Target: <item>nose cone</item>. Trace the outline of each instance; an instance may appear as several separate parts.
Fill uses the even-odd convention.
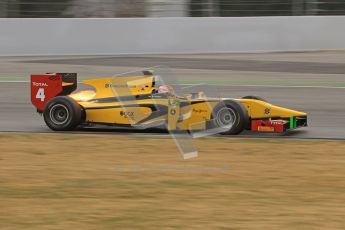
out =
[[[294,110],[285,108],[272,105],[270,110],[271,110],[269,115],[272,117],[284,117],[282,118],[289,117],[302,117],[307,116],[307,113]]]
[[[307,113],[290,109],[277,106],[271,104],[264,101],[259,100],[247,99],[240,99],[239,101],[245,106],[248,111],[249,114],[252,119],[265,118],[275,118],[279,117],[281,118],[300,117],[306,117]]]

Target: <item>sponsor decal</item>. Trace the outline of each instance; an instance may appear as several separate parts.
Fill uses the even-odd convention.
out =
[[[119,85],[108,83],[106,83],[105,86],[105,88],[135,88],[135,85]]]
[[[153,98],[164,98],[163,95],[156,95],[154,94],[150,97]]]
[[[198,109],[194,109],[193,107],[193,112],[196,113],[206,113],[207,111],[208,110]]]
[[[33,86],[42,87],[48,87],[48,84],[43,82],[44,83],[40,82],[32,82]]]
[[[271,125],[285,125],[283,124],[287,123],[287,121],[281,120],[274,120],[270,121],[271,123]]]
[[[171,115],[175,115],[176,114],[176,110],[175,109],[171,109],[170,112]]]
[[[120,111],[120,115],[126,118],[133,118],[134,116],[134,112],[122,111]]]
[[[264,112],[266,115],[270,114],[270,108],[265,108]]]
[[[258,131],[267,132],[274,132],[274,127],[270,126],[258,126]]]
[[[179,100],[176,98],[169,98],[168,101],[168,105],[171,106],[178,106],[179,104]]]

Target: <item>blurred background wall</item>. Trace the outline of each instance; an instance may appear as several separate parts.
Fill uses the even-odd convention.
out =
[[[107,54],[111,55],[122,54],[187,53],[252,52],[288,51],[345,49],[345,16],[280,16],[276,17],[205,17],[198,18],[190,17],[152,18],[118,18],[60,19],[32,19],[24,18],[14,19],[8,18],[0,19],[0,56],[23,55],[98,55]]]
[[[15,55],[110,54],[165,53],[194,53],[280,51],[313,50],[345,49],[345,11],[345,0],[339,0],[164,0],[0,0],[0,56]]]
[[[201,17],[218,16],[222,17],[261,16],[287,16],[310,15],[345,15],[345,0],[0,0],[0,17],[36,17],[42,18],[71,17],[179,17],[184,16]]]

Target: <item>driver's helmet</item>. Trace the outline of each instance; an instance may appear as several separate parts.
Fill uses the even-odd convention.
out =
[[[162,85],[158,87],[158,93],[169,93],[173,94],[174,92],[173,88],[171,86],[167,85]]]

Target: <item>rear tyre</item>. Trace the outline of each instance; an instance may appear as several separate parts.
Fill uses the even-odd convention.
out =
[[[212,127],[225,129],[225,131],[220,134],[235,135],[241,133],[245,129],[249,122],[249,119],[247,111],[243,105],[239,102],[232,100],[223,101],[214,107],[212,114]]]
[[[242,97],[242,99],[250,99],[257,100],[265,102],[268,102],[266,100],[258,96],[244,96],[246,97]]]
[[[80,105],[76,101],[71,98],[67,96],[59,96],[50,100],[47,104],[44,110],[43,115],[45,122],[49,128],[55,131],[69,131],[74,129],[81,123],[82,115],[82,109]]]

